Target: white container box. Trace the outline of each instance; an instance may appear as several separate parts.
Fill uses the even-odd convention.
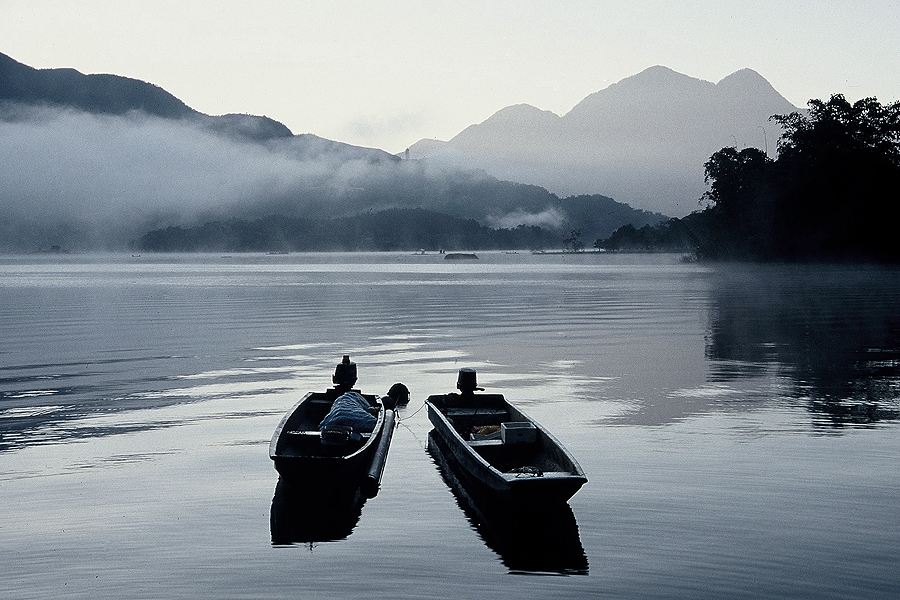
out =
[[[529,422],[506,422],[501,424],[501,438],[504,444],[510,444],[533,443],[537,440],[537,431],[533,424]]]

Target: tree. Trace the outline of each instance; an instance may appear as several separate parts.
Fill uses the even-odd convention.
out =
[[[770,229],[773,216],[773,195],[770,190],[773,161],[757,148],[746,148],[739,151],[734,147],[726,147],[713,154],[705,164],[705,181],[711,187],[700,200],[708,203],[708,218],[712,225],[713,236],[705,239],[699,251],[703,254],[720,258],[767,258],[768,245],[759,238],[771,235]]]
[[[793,260],[863,260],[900,261],[900,251],[890,242],[894,237],[893,206],[899,202],[897,183],[900,179],[900,102],[882,106],[875,98],[866,98],[850,104],[842,95],[833,95],[828,101],[810,100],[809,111],[771,117],[785,130],[778,144],[778,157],[773,162],[759,149],[723,148],[712,155],[705,165],[705,176],[709,189],[702,198],[708,205],[705,216],[710,234],[703,242],[701,253],[712,257]]]
[[[785,129],[778,143],[779,160],[822,164],[837,157],[844,161],[873,160],[877,163],[890,164],[895,167],[900,167],[900,101],[883,106],[873,97],[865,98],[851,104],[842,94],[835,94],[826,102],[816,99],[810,100],[808,115],[798,112],[771,117]]]
[[[892,246],[894,209],[898,202],[897,182],[900,177],[900,101],[883,106],[874,98],[865,98],[851,104],[843,95],[835,94],[828,101],[810,100],[808,114],[796,112],[772,118],[785,129],[778,145],[778,177],[781,196],[779,215],[784,230],[779,238],[779,253],[789,258],[803,258],[898,260],[898,250]]]
[[[564,239],[563,242],[566,249],[571,248],[571,252],[580,252],[584,250],[586,244],[581,239],[582,231],[579,229],[575,229],[570,232],[570,237]]]
[[[746,148],[740,151],[733,147],[725,147],[713,154],[705,164],[705,181],[711,188],[703,194],[701,201],[706,201],[723,213],[737,213],[744,212],[746,205],[754,200],[754,195],[763,179],[766,170],[773,162],[758,148]]]

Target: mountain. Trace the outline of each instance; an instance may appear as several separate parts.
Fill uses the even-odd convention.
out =
[[[684,215],[697,208],[698,199],[705,190],[703,166],[714,151],[726,146],[754,146],[773,151],[780,131],[767,117],[798,110],[756,72],[745,68],[714,83],[690,77],[656,65],[586,97],[562,117],[525,104],[503,108],[485,121],[469,127],[447,142],[422,140],[410,146],[410,156],[462,168],[479,168],[502,179],[540,185],[561,196],[600,193],[632,206],[672,215]]]
[[[562,240],[576,228],[587,245],[629,222],[639,226],[661,222],[665,216],[635,209],[599,195],[562,199],[540,187],[501,180],[481,170],[447,167],[424,161],[403,160],[378,149],[358,147],[308,134],[294,135],[285,125],[267,117],[238,114],[211,116],[198,112],[156,85],[116,75],[86,75],[72,69],[33,69],[0,53],[0,229],[0,251],[17,252],[56,247],[73,250],[118,250],[151,231],[187,230],[189,237],[230,228],[202,226],[208,223],[247,222],[241,234],[257,232],[261,240],[242,240],[242,247],[256,247],[268,235],[292,235],[298,249],[315,236],[284,232],[285,228],[314,220],[319,235],[326,221],[335,236],[358,235],[358,224],[372,223],[370,216],[392,210],[399,225],[370,247],[394,247],[391,243],[421,243],[420,232],[438,227],[433,239],[484,239],[474,227],[472,235],[460,237],[453,228],[470,219],[483,228],[512,231],[515,235],[491,234],[490,244],[529,239],[545,248],[547,239]],[[555,115],[525,108],[536,123]],[[327,247],[361,247],[345,238]],[[521,122],[521,114],[510,114],[512,123]],[[447,214],[447,220],[422,215]]]
[[[15,108],[23,106],[61,107],[98,115],[121,116],[136,113],[153,117],[182,120],[201,129],[240,140],[258,142],[282,142],[290,152],[300,156],[345,152],[371,160],[398,161],[397,157],[375,149],[358,147],[331,141],[309,134],[295,136],[287,126],[269,117],[244,114],[231,114],[212,116],[197,111],[160,87],[144,81],[112,74],[83,74],[72,68],[37,69],[23,64],[0,52],[0,102],[4,107],[5,119],[14,118]]]
[[[0,99],[28,104],[43,103],[68,106],[89,112],[123,114],[131,110],[140,110],[148,114],[169,118],[192,116],[198,113],[161,88],[135,79],[105,74],[85,75],[71,68],[47,69],[38,70],[18,62],[6,55],[0,53]]]

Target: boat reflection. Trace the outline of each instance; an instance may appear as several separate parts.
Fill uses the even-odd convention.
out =
[[[287,482],[279,477],[271,507],[270,522],[272,545],[285,545],[301,543],[313,544],[319,542],[343,540],[352,533],[360,518],[362,509],[366,499],[358,487],[330,488],[326,489],[321,486],[304,485],[300,482]]]
[[[571,575],[588,573],[588,561],[579,537],[577,522],[569,505],[565,503],[538,507],[518,507],[496,501],[463,484],[460,475],[460,467],[446,447],[444,442],[432,431],[428,437],[427,450],[437,465],[444,480],[453,493],[458,503],[487,546],[499,555],[505,566],[513,573],[546,573]]]

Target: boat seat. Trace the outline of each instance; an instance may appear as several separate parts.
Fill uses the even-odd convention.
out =
[[[316,437],[320,437],[321,433],[319,430],[290,430],[285,432],[288,435],[297,436]],[[372,433],[370,432],[362,432],[358,434],[363,438],[367,438],[371,437]]]
[[[448,417],[467,416],[506,416],[508,413],[507,409],[503,408],[447,408],[444,412]]]
[[[472,447],[502,446],[504,444],[503,440],[499,439],[482,439],[480,440],[471,440],[467,441],[467,444]]]
[[[540,474],[519,473],[513,472],[503,472],[503,478],[508,481],[513,481],[517,479],[534,478],[544,478],[557,479],[567,477],[575,477],[573,473],[565,471],[541,471]]]

